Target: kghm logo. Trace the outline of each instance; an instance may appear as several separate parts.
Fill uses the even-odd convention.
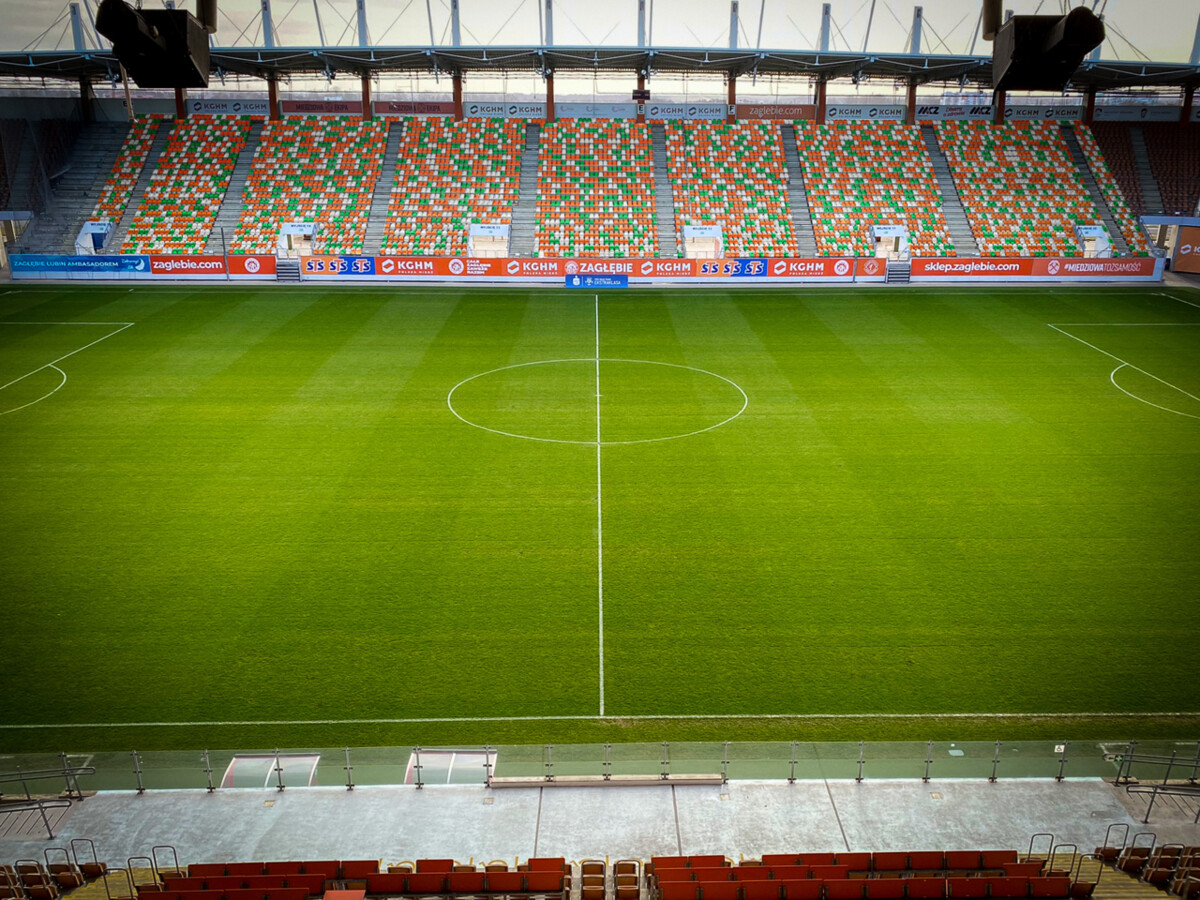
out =
[[[872,107],[869,111],[868,116],[872,118],[876,117],[878,114],[878,108]]]
[[[520,262],[517,260],[510,260],[505,267],[508,274],[513,275],[517,274],[520,269]]]
[[[515,105],[511,105],[508,109],[508,114],[511,116],[516,116],[519,110],[519,108]]]

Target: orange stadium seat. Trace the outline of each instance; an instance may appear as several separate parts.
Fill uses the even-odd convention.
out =
[[[534,245],[536,257],[636,257],[657,255],[656,216],[653,171],[653,155],[649,126],[629,120],[573,119],[546,123],[541,135]]]
[[[870,225],[900,225],[908,228],[910,252],[914,256],[954,256],[931,159],[917,126],[881,121],[842,121],[821,125],[808,121],[795,122],[797,149],[806,182],[818,255],[874,256],[869,234]]]
[[[665,122],[667,165],[673,189],[679,247],[683,247],[682,230],[683,225],[721,225],[726,255],[731,257],[796,256],[797,249],[787,192],[788,177],[779,127],[777,122],[740,122],[734,123],[678,120]]]

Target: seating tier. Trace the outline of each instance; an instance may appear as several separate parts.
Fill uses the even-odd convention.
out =
[[[676,231],[682,248],[683,225],[721,225],[726,255],[731,257],[796,256],[796,242],[787,193],[787,170],[778,122],[742,122],[734,123],[678,120],[665,122],[667,165],[674,193]]]
[[[245,144],[251,123],[248,117],[216,116],[195,116],[177,124],[172,131],[168,144],[158,162],[121,249],[122,253],[150,253],[179,254],[202,253],[227,189],[237,158]]]
[[[523,120],[493,119],[457,121],[430,117],[407,118],[384,230],[383,252],[410,255],[466,255],[470,224],[511,224],[513,206],[517,203],[524,124]]]
[[[1071,158],[1057,123],[1034,121],[1007,122],[999,125],[985,122],[945,121],[937,123],[938,135],[981,253],[986,256],[1081,256],[1081,250],[1074,229],[1076,225],[1104,225]]]
[[[797,148],[804,174],[819,255],[874,256],[875,250],[869,235],[870,225],[900,225],[907,228],[912,256],[954,256],[954,250],[949,237],[932,163],[918,127],[899,123],[872,121],[844,121],[821,125],[807,121],[795,122]]]
[[[1135,214],[1128,204],[1117,179],[1107,163],[1099,144],[1089,128],[1081,123],[1074,123],[1073,128],[1090,169],[1115,221],[1129,246],[1133,256],[1151,256],[1149,242],[1138,222]]]
[[[283,222],[308,222],[314,225],[313,249],[315,253],[354,254],[362,251],[371,199],[380,172],[386,146],[387,124],[382,120],[366,120],[356,117],[297,117],[267,123],[263,131],[243,194],[243,209],[229,249],[237,253],[274,253],[277,247],[280,227]]]
[[[622,257],[657,256],[657,246],[652,144],[648,125],[629,120],[573,119],[546,123],[541,135],[534,243],[534,254],[543,257]]]
[[[1200,123],[1149,123],[1142,126],[1152,171],[1160,190],[1165,214],[1194,216],[1200,203]]]
[[[131,126],[101,192],[90,221],[111,221],[115,225],[123,216],[163,118],[157,115],[138,117]]]

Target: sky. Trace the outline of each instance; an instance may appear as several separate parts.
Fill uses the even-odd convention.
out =
[[[1103,54],[1104,58],[1188,61],[1200,10],[1199,0],[1101,0],[1109,33]],[[872,49],[891,52],[905,49],[913,17],[913,0],[832,0],[833,49]],[[761,47],[811,50],[818,41],[821,0],[740,0],[740,46],[758,44],[761,12]],[[554,0],[554,40],[559,44],[628,45],[636,44],[637,0]],[[673,46],[727,46],[729,40],[730,0],[645,0],[652,9],[652,43]],[[449,0],[365,0],[371,42],[383,45],[429,45],[431,10],[435,43],[449,44]],[[463,44],[538,44],[539,0],[460,0]],[[328,43],[357,44],[354,21],[355,0],[271,0],[280,45],[318,44],[317,7]],[[0,49],[70,47],[65,0],[0,0]],[[963,53],[969,51],[979,12],[978,0],[924,0],[924,51]],[[258,18],[259,0],[218,0],[220,15],[217,45],[246,45],[262,42]],[[1004,7],[1020,14],[1061,12],[1062,0],[1007,0]],[[868,41],[867,20],[872,4],[875,12]],[[975,51],[989,53],[990,45],[980,40]],[[162,0],[144,0],[146,5],[161,5]],[[194,11],[194,0],[181,4]]]

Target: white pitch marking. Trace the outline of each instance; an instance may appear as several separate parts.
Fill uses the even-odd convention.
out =
[[[520,434],[491,428],[466,419],[454,408],[452,400],[454,393],[462,386],[472,381],[495,373],[518,368],[566,363],[593,363],[595,357],[541,360],[504,366],[476,374],[464,379],[450,389],[446,398],[448,408],[454,416],[467,425],[491,433],[503,436],[546,443],[592,446],[596,441],[546,438]],[[657,361],[602,357],[600,362],[610,362],[655,365],[688,370],[711,376],[729,384],[743,397],[743,404],[738,411],[724,420],[708,427],[687,433],[662,437],[620,441],[604,441],[603,446],[617,446],[669,441],[699,435],[726,425],[742,415],[748,406],[748,395],[736,382],[716,373],[696,367]]]
[[[1110,374],[1110,382],[1121,392],[1134,399],[1156,408],[1179,415],[1196,419],[1200,419],[1200,415],[1196,415],[1187,413],[1154,403],[1131,392],[1122,387],[1117,381],[1115,377],[1117,372],[1124,368],[1128,367],[1128,363],[1115,368]]]
[[[1166,297],[1196,308],[1200,308],[1200,304],[1194,303],[1164,292],[1156,292],[1158,295]]]
[[[1032,719],[1189,718],[1200,717],[1198,712],[1106,712],[1030,713],[1008,712],[966,713],[880,713],[738,714],[624,715],[604,716],[582,715],[434,718],[319,719],[315,720],[228,720],[168,722],[152,721],[112,723],[0,724],[0,730],[92,729],[102,728],[172,727],[209,727],[353,725],[510,722],[562,721],[597,721],[603,719],[646,721],[671,720],[725,720],[748,719],[770,720],[911,719],[988,719],[1019,718]]]
[[[47,398],[55,393],[64,386],[67,380],[67,375],[63,370],[50,363],[46,368],[51,368],[58,372],[61,376],[61,381],[57,386],[42,396],[21,406],[8,410],[0,411],[0,416],[16,412],[24,409]]]
[[[1053,324],[1049,324],[1050,327],[1062,334],[1069,337],[1114,360],[1121,364],[1110,375],[1110,380],[1119,390],[1131,397],[1158,408],[1181,415],[1195,418],[1199,417],[1167,408],[1158,406],[1125,390],[1118,385],[1112,376],[1121,368],[1127,367],[1143,374],[1171,388],[1200,403],[1200,398],[1173,384],[1088,342]]]
[[[1136,327],[1140,326],[1149,327],[1162,327],[1164,326],[1175,327],[1200,326],[1200,322],[1187,322],[1183,323],[1175,322],[1165,322],[1147,323],[1143,322],[1131,323],[1056,323],[1056,325],[1063,327]]]
[[[595,440],[597,489],[597,526],[598,604],[599,658],[599,715],[603,716],[605,711],[604,640],[603,548],[602,483],[601,396],[600,373],[600,331],[598,293],[595,297],[595,364],[596,386],[596,436]]]
[[[131,327],[134,323],[90,323],[94,324],[122,324],[120,328],[60,357],[17,378],[0,387],[0,391],[29,377],[46,368],[57,368],[56,364],[113,336]],[[31,323],[9,322],[4,324],[35,324]],[[38,323],[42,324],[59,324],[57,323]]]

